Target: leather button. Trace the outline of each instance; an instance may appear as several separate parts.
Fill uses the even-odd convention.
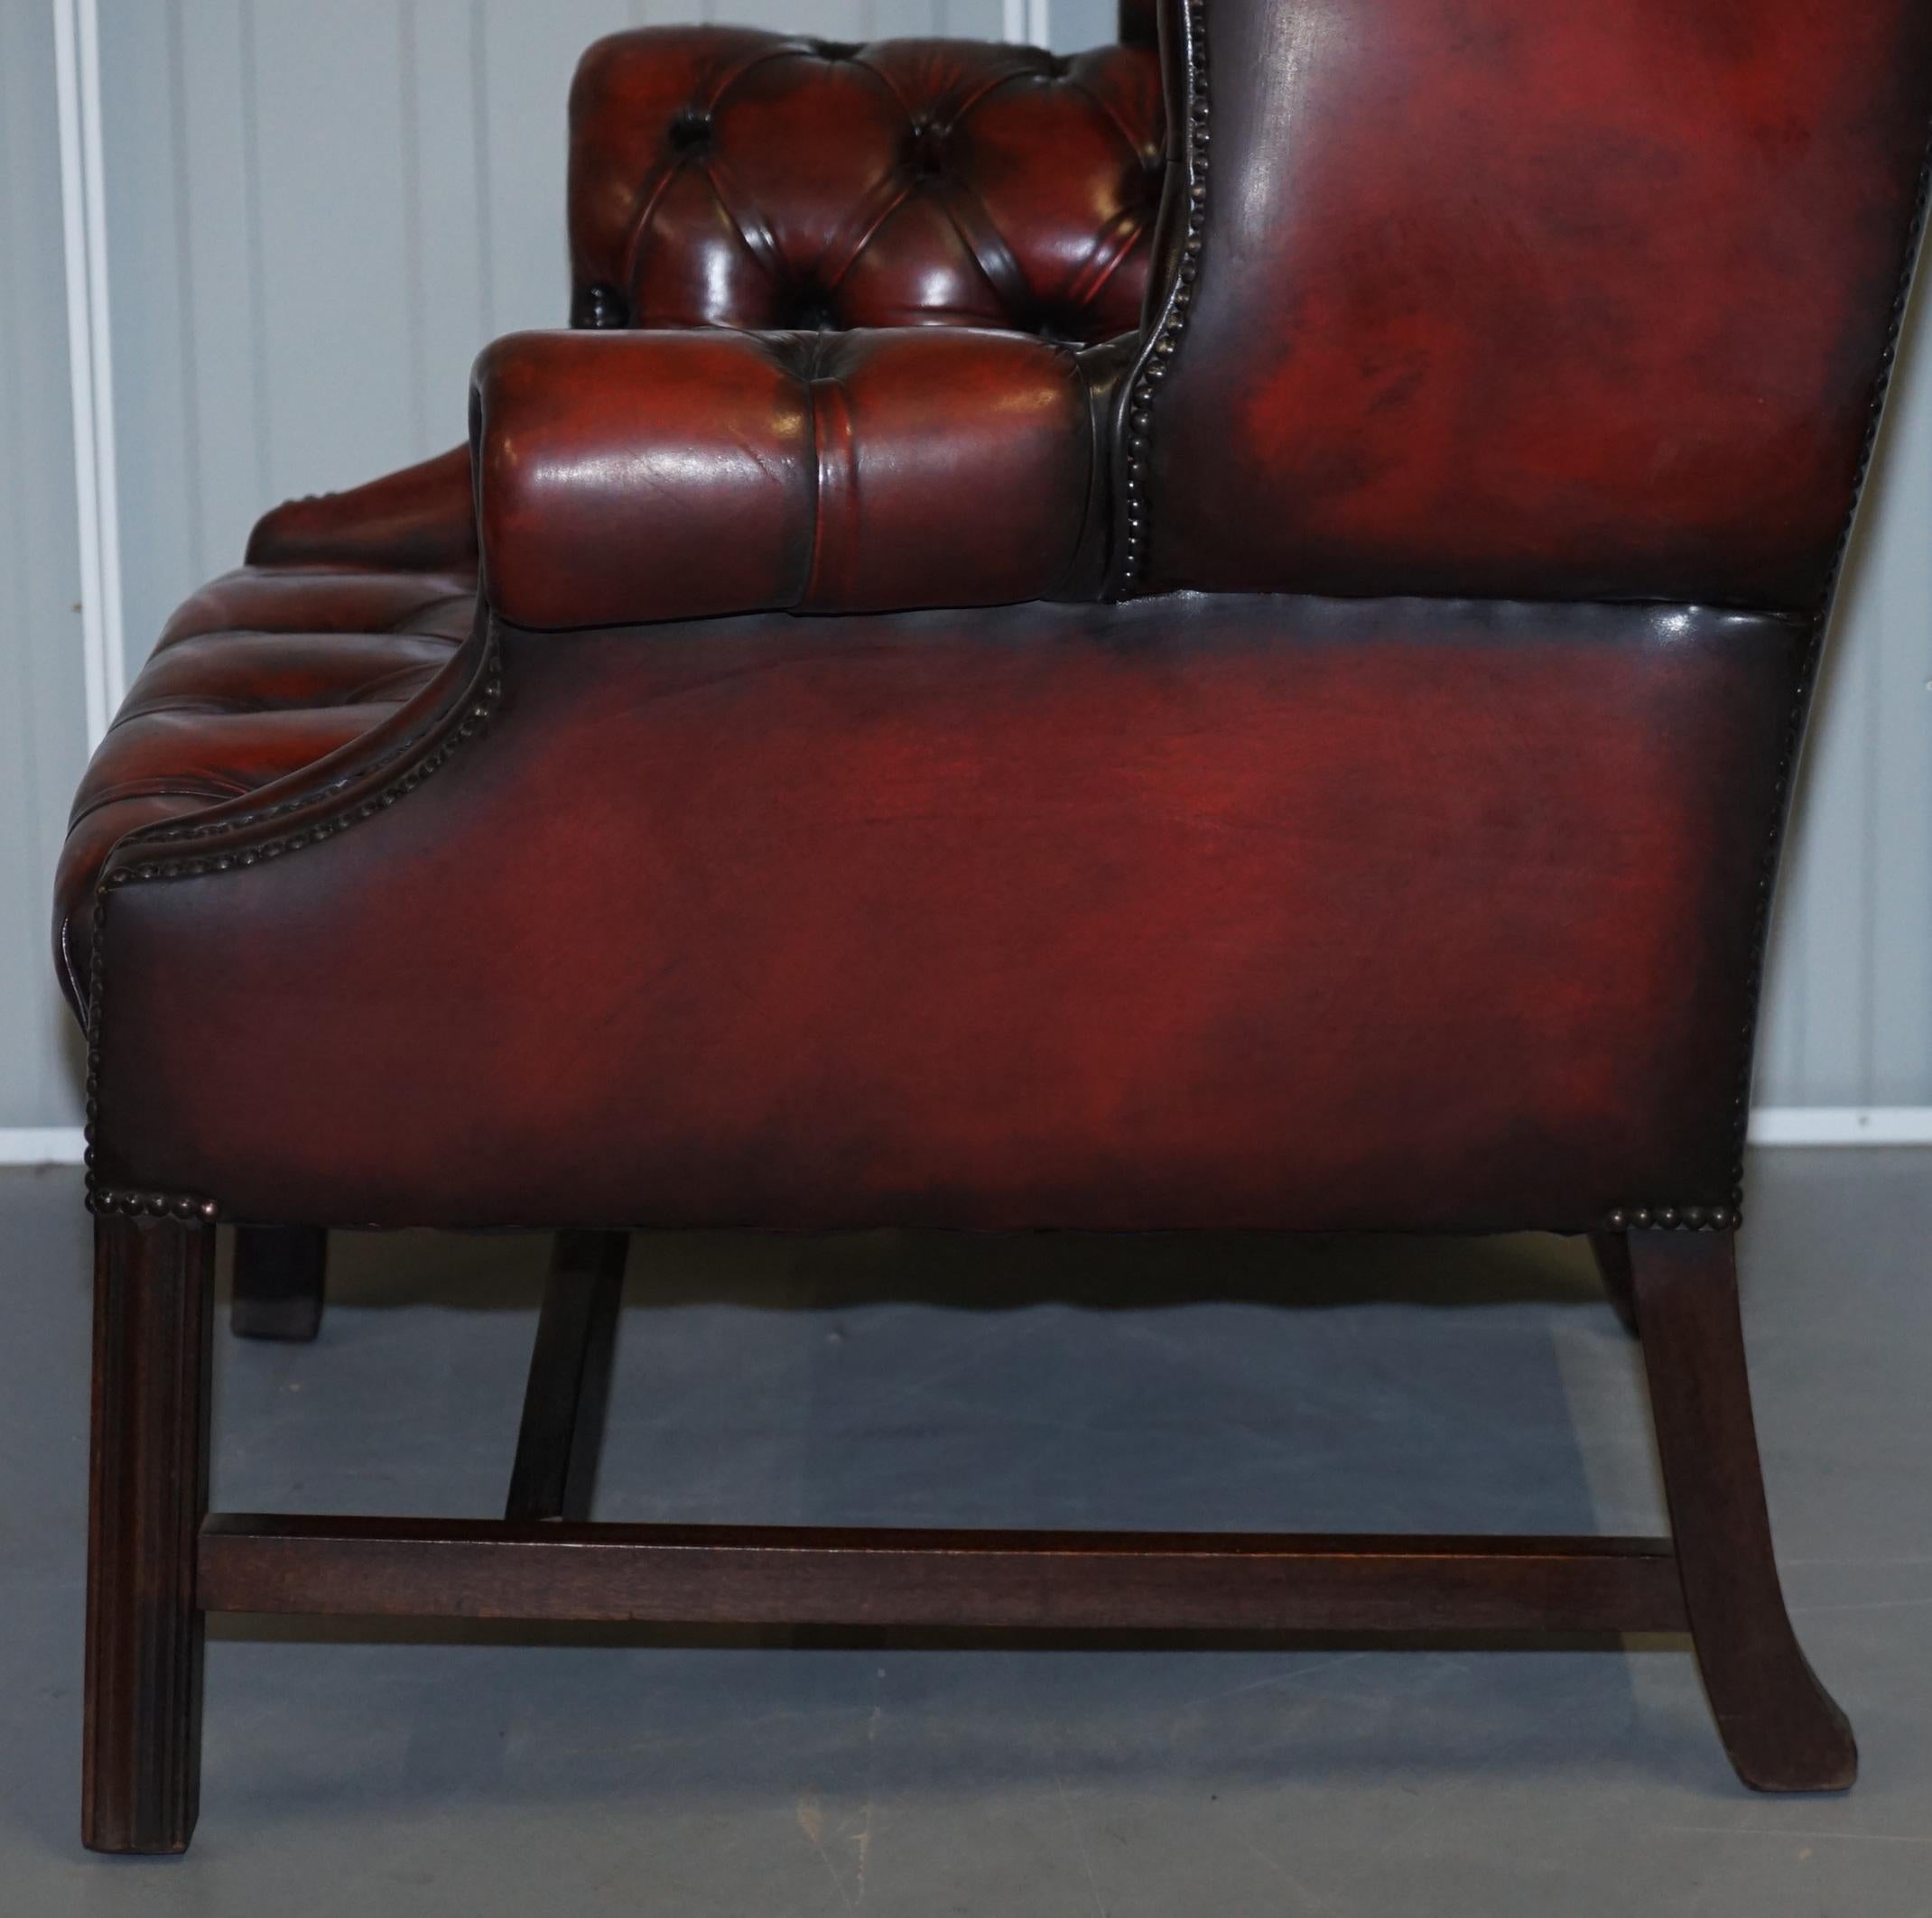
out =
[[[712,123],[710,114],[700,108],[688,108],[672,122],[669,131],[670,143],[673,151],[687,157],[708,149],[712,137]]]
[[[930,178],[941,173],[943,164],[944,133],[931,121],[918,120],[912,124],[907,148],[906,165],[916,177]]]

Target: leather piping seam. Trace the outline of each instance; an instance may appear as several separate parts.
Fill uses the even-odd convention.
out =
[[[1094,246],[1066,286],[1063,297],[1069,310],[1083,318],[1090,317],[1093,308],[1147,228],[1147,219],[1145,207],[1121,207],[1097,236]]]
[[[193,775],[182,775],[172,780],[123,781],[88,796],[84,805],[78,801],[69,818],[67,829],[70,832],[95,813],[107,807],[146,799],[190,799],[199,801],[204,809],[226,804],[259,789],[214,774],[206,774],[198,782]]]
[[[357,769],[301,793],[242,812],[186,822],[161,822],[129,837],[127,843],[153,844],[209,838],[251,828],[268,820],[304,810],[331,799],[404,756],[426,738],[429,728],[419,728]],[[244,799],[252,789],[237,787],[229,797]]]
[[[1071,364],[1086,442],[1087,471],[1081,514],[1067,562],[1052,591],[1041,594],[1042,598],[1090,598],[1090,594],[1073,594],[1073,585],[1082,573],[1082,563],[1106,504],[1103,495],[1107,473],[1104,431],[1106,409],[1096,395],[1093,380],[1078,348],[1062,347]],[[1094,564],[1089,558],[1087,570]]]
[[[1184,334],[1203,253],[1208,194],[1207,170],[1210,127],[1205,0],[1188,0],[1179,14],[1184,35],[1181,52],[1185,79],[1185,142],[1182,164],[1187,198],[1184,235],[1176,264],[1138,362],[1125,385],[1123,430],[1116,437],[1124,449],[1118,523],[1119,542],[1113,597],[1132,598],[1141,588],[1147,536],[1146,483],[1154,403]]]
[[[935,179],[930,195],[998,303],[1009,318],[1008,324],[1026,318],[1040,305],[1020,263],[988,213],[982,198],[971,185],[955,176]]]
[[[1016,44],[1008,50],[1008,63],[1001,70],[983,76],[958,95],[940,93],[926,108],[915,101],[890,73],[864,57],[869,47],[863,47],[850,63],[863,68],[874,77],[915,125],[923,117],[947,135],[956,130],[963,117],[991,94],[1005,88],[1036,79],[1054,79],[1052,65],[1054,57],[1042,50]]]
[[[859,570],[858,449],[849,392],[841,377],[822,371],[822,349],[814,351],[806,384],[806,406],[812,440],[813,526],[806,577],[794,604],[799,611],[831,611],[854,599]]]
[[[1070,71],[1061,82],[1089,100],[1119,134],[1138,164],[1146,169],[1147,158],[1141,143],[1112,102],[1083,78],[1074,76]]]
[[[768,283],[782,283],[785,271],[784,255],[767,220],[761,216],[748,196],[743,194],[722,156],[714,153],[702,169],[717,206]]]
[[[634,306],[641,263],[654,237],[652,228],[659,207],[673,182],[683,170],[666,162],[651,183],[634,218],[622,258],[618,277],[615,283],[587,282],[581,292],[585,295],[595,294],[601,287],[622,302],[627,316]],[[605,322],[592,319],[590,329],[596,329]]]
[[[1758,1021],[1766,967],[1770,916],[1790,803],[1813,690],[1861,503],[1869,477],[1932,201],[1932,121],[1929,121],[1884,341],[1872,379],[1850,502],[1839,532],[1821,598],[1800,643],[1794,688],[1774,780],[1769,824],[1758,876],[1751,972],[1747,982],[1733,1106],[1732,1185],[1728,1208],[1621,1206],[1610,1211],[1604,1223],[1609,1229],[1722,1228],[1742,1224],[1745,1154]]]
[[[109,861],[126,851],[130,863],[108,866],[95,886],[88,1004],[85,1126],[86,1204],[96,1216],[148,1217],[212,1225],[222,1215],[218,1200],[206,1195],[107,1185],[97,1172],[98,1131],[100,1119],[107,915],[110,894],[126,885],[238,870],[296,851],[339,833],[397,802],[444,765],[460,747],[483,731],[501,703],[503,686],[498,642],[491,629],[477,667],[461,693],[429,725],[375,761],[320,788],[255,811],[202,824],[142,829],[119,841]],[[215,838],[341,798],[351,795],[338,810],[293,822],[289,830],[231,852],[204,848],[155,858],[139,857],[148,847]],[[372,781],[400,762],[402,767],[370,791]]]
[[[380,641],[392,637],[416,637],[456,645],[442,634],[402,624],[330,627],[270,626],[260,624],[227,625],[163,635],[150,653],[150,659],[161,658],[174,650],[209,641],[270,638],[277,642],[293,640],[367,638]],[[466,603],[474,598],[474,591],[441,597],[406,615],[405,618],[416,617],[436,607]],[[349,576],[353,569],[345,569],[344,578]]]
[[[399,705],[404,702],[384,690],[396,682],[428,672],[432,675],[456,648],[450,647],[443,661],[413,662],[360,688],[318,690],[331,696],[311,701],[291,697],[275,702],[260,697],[182,692],[151,695],[125,711],[116,725],[146,719],[190,717],[197,718],[261,718],[333,713],[374,705]]]
[[[828,302],[839,290],[875,236],[910,198],[911,181],[901,173],[890,172],[881,177],[859,201],[856,209],[835,232],[821,255],[815,268],[821,297]],[[801,289],[788,282],[787,290],[795,298]]]

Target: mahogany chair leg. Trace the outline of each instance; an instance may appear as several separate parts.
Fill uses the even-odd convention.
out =
[[[213,1226],[115,1218],[97,1219],[93,1397],[85,1697],[82,1837],[86,1847],[107,1852],[179,1853],[188,1846],[199,1809],[203,1622],[196,1594],[198,1532],[207,1509],[214,1244]]]
[[[246,1227],[237,1228],[235,1243],[230,1329],[238,1337],[298,1342],[312,1340],[319,1331],[324,1295],[327,1234],[323,1228],[304,1227]]]
[[[506,1515],[510,1520],[587,1519],[590,1511],[619,1312],[629,1236],[618,1231],[567,1231],[557,1234],[533,1351]]]
[[[1589,1239],[1608,1298],[1626,1330],[1634,1338],[1639,1334],[1632,1282],[1629,1237],[1624,1231],[1591,1232]]]
[[[1647,1230],[1629,1234],[1632,1281],[1685,1605],[1705,1689],[1732,1765],[1746,1785],[1766,1792],[1843,1791],[1854,1783],[1858,1755],[1848,1720],[1810,1671],[1788,1616],[1777,1573],[1745,1364],[1732,1232]]]

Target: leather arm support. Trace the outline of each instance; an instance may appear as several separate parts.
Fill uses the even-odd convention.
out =
[[[374,567],[388,570],[461,573],[473,571],[478,559],[469,447],[459,448],[340,493],[315,496],[283,503],[263,515],[253,530],[246,551],[247,566]]]
[[[990,605],[1054,596],[1088,571],[1101,527],[1101,477],[1083,364],[1071,350],[1021,335],[927,328],[920,330],[761,335],[723,331],[518,334],[495,343],[478,360],[472,393],[472,431],[485,591],[496,614],[529,627],[590,626],[769,609],[844,612]]]

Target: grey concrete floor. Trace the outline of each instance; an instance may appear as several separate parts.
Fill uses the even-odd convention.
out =
[[[1732,1781],[1681,1640],[1536,1651],[1333,1644],[1256,1650],[860,1648],[593,1631],[450,1635],[218,1620],[209,1649],[203,1821],[185,1860],[94,1860],[77,1842],[88,1331],[87,1239],[72,1173],[0,1174],[0,1246],[11,1311],[0,1364],[0,1915],[140,1914],[831,1914],[1221,1918],[1221,1914],[1918,1914],[1932,1913],[1932,1302],[1920,1251],[1932,1238],[1932,1154],[1782,1152],[1759,1160],[1746,1247],[1746,1315],[1780,1558],[1801,1636],[1860,1733],[1864,1777],[1846,1799],[1760,1800]],[[1574,1244],[912,1238],[877,1235],[832,1240],[662,1236],[636,1245],[598,1515],[632,1518],[1344,1529],[1663,1530],[1639,1364]],[[326,1328],[312,1348],[218,1344],[217,1506],[491,1515],[506,1484],[543,1251],[534,1240],[340,1237]]]

